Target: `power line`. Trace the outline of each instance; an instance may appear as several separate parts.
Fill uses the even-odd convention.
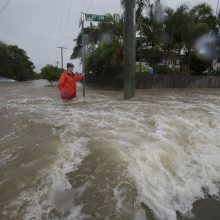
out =
[[[69,21],[70,12],[72,7],[72,0],[70,0],[70,4],[69,5],[66,19],[64,24],[63,35],[64,37],[66,29],[68,21]]]
[[[85,5],[86,0],[83,0],[81,4],[81,6],[77,17],[76,20],[75,24],[74,24],[72,32],[74,33],[74,31],[78,24],[81,14],[82,11]],[[64,32],[63,32],[65,35],[65,31],[66,29],[67,23],[69,19],[70,12],[71,10],[70,11],[72,4],[72,0],[71,0],[68,11],[67,15],[66,19],[67,18],[65,21]],[[92,5],[94,0],[91,0],[88,6],[86,11],[88,12],[90,9]]]
[[[64,19],[63,15],[64,9],[64,4],[62,4],[62,13],[60,23],[59,30],[59,34],[60,36],[57,36],[61,39],[60,40],[59,42],[62,43],[62,41],[65,36],[64,36],[67,26],[71,11],[72,4],[72,0],[70,0],[69,8],[68,9],[67,15]],[[75,30],[77,23],[78,25],[78,20],[79,20],[78,18],[81,14],[81,12],[84,6],[86,0],[83,0],[81,3],[81,5],[79,13],[73,29],[74,30]],[[61,49],[61,68],[63,68],[63,49],[68,49],[65,47],[60,47],[62,46],[58,47],[56,47]],[[63,35],[61,36],[61,33],[60,33],[63,29]],[[64,29],[61,28],[64,23]],[[57,44],[58,46],[58,41],[59,39],[57,40]]]
[[[61,14],[60,18],[61,18],[60,20],[59,29],[57,42],[57,46],[59,43],[62,44],[63,37],[65,36],[65,33],[67,25],[69,19],[72,6],[72,0],[70,0],[69,6],[68,9],[67,16],[64,17],[63,15],[67,13],[64,13],[64,4],[61,0],[62,7],[61,10]],[[63,25],[63,29],[62,27]],[[60,39],[60,43],[59,41]]]
[[[64,5],[61,0],[62,7],[61,6],[61,10],[60,21],[58,33],[57,44],[58,46],[60,36],[61,28],[63,21],[63,15]]]
[[[74,32],[75,29],[79,21],[80,15],[81,17],[81,12],[84,6],[85,2],[85,0],[83,0],[81,4],[81,6],[77,17],[76,20],[75,24],[74,24],[72,32]],[[73,38],[72,36],[71,38]],[[71,43],[72,43],[72,42],[71,41]]]
[[[56,67],[58,68],[59,61],[56,61]]]
[[[0,15],[8,5],[10,2],[10,0],[8,0],[5,4],[6,5],[2,5],[4,6],[0,9]]]
[[[73,33],[78,23],[80,16],[81,18],[81,14],[85,1],[86,0],[82,0],[84,1],[82,2],[80,10],[78,15],[78,19],[77,19],[75,24],[73,28]],[[87,11],[87,14],[90,9],[93,3],[93,0],[91,0],[89,6],[87,8],[86,13]]]
[[[90,12],[89,11],[93,3],[93,0],[91,0],[91,1],[86,11],[86,12]]]
[[[74,26],[73,29],[73,33],[78,23],[79,19],[80,15],[81,17],[81,12],[83,8],[85,1],[86,0],[83,0],[82,4],[81,5],[81,9],[80,7],[79,13]]]

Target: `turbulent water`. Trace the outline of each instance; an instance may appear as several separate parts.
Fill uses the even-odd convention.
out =
[[[45,81],[33,81],[35,82],[18,83],[14,82],[0,83],[0,219],[28,219],[64,219],[68,220],[77,219],[132,219],[136,220],[147,219],[173,220],[193,217],[193,204],[210,196],[207,204],[219,199],[220,165],[220,89],[170,90],[145,90],[137,91],[135,96],[132,100],[124,101],[122,92],[98,90],[86,88],[86,98],[82,97],[80,84],[77,98],[70,102],[64,102],[59,98],[56,87],[49,87]],[[218,202],[216,209],[220,207]]]

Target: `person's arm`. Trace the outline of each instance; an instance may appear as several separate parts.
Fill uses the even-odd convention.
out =
[[[60,92],[64,87],[65,80],[66,78],[64,73],[62,73],[59,79],[58,84],[58,88]]]
[[[83,79],[83,74],[81,73],[79,74],[75,74],[76,81],[79,81]]]

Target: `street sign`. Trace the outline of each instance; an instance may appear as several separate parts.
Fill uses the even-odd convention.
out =
[[[92,14],[88,14],[84,13],[83,16],[84,14],[84,20],[87,21],[91,21],[104,22],[108,22],[110,20],[109,17],[110,16],[104,15],[100,15]]]

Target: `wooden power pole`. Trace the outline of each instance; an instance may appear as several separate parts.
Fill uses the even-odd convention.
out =
[[[125,0],[124,3],[124,98],[125,100],[134,97],[135,93],[135,75],[136,45],[136,38],[135,17],[135,0]]]
[[[63,71],[63,49],[68,49],[64,47],[59,46],[61,47],[56,47],[61,49],[61,68]]]

